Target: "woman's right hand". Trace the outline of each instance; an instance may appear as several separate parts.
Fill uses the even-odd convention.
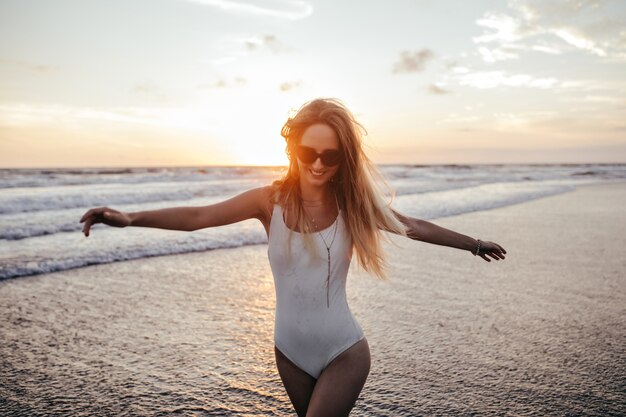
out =
[[[125,227],[130,225],[131,221],[130,216],[126,213],[121,212],[107,207],[101,207],[88,210],[80,219],[80,223],[85,223],[83,227],[83,232],[88,238],[90,229],[93,224],[101,223],[115,227]]]

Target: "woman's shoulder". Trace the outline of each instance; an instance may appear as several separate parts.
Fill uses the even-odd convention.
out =
[[[267,220],[271,219],[271,217],[275,204],[277,204],[277,190],[273,184],[259,187],[254,189],[258,199],[258,203],[263,216]]]
[[[260,187],[256,189],[259,194],[259,197],[262,202],[271,206],[277,204],[279,200],[279,191],[275,185],[276,184],[271,184]]]

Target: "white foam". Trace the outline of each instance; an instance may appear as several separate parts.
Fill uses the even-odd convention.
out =
[[[29,181],[43,185],[48,171],[0,170],[0,184],[22,184],[18,187],[0,189],[0,279],[56,271],[88,265],[143,257],[200,251],[262,243],[266,241],[264,230],[258,221],[252,220],[219,228],[188,233],[144,228],[119,229],[96,225],[87,239],[81,234],[82,226],[78,221],[87,209],[104,205],[123,211],[140,211],[179,206],[200,206],[222,201],[250,188],[268,184],[279,175],[277,170],[265,168],[216,168],[210,173],[188,168],[110,172],[105,175],[96,170],[56,173],[49,187],[23,187]],[[398,194],[392,206],[401,212],[417,218],[432,219],[475,211],[492,209],[570,190],[580,184],[626,179],[626,165],[603,165],[495,166],[385,166],[380,169]],[[82,184],[69,184],[82,179]]]

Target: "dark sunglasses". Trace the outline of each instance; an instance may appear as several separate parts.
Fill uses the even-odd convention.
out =
[[[301,145],[298,145],[296,149],[296,154],[299,160],[307,164],[313,164],[319,157],[324,166],[333,166],[337,165],[341,162],[342,158],[342,154],[340,150],[326,150],[320,154],[316,152],[313,148]]]

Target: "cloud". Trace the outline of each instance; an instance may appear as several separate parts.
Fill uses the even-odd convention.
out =
[[[262,37],[254,37],[245,39],[243,42],[246,47],[247,51],[254,51],[266,49],[272,52],[277,53],[289,51],[289,48],[284,45],[276,36],[272,35],[266,35]]]
[[[470,124],[484,120],[484,116],[468,115],[460,115],[456,113],[452,113],[444,118],[435,122],[437,124],[463,124],[468,123]]]
[[[93,123],[102,123],[106,126],[116,123],[128,124],[133,125],[198,130],[207,130],[207,121],[206,109],[195,106],[188,107],[172,106],[124,107],[100,108],[96,107],[72,106],[53,104],[20,104],[0,104],[0,126],[19,127],[54,126],[72,126],[76,127],[80,125],[93,126]]]
[[[0,65],[6,65],[16,67],[20,69],[35,73],[43,74],[49,72],[53,69],[50,65],[32,63],[28,62],[20,61],[0,60]]]
[[[529,48],[536,51],[545,53],[549,54],[558,55],[562,53],[562,52],[559,48],[555,46],[551,46],[543,44],[536,44],[538,45],[533,45]]]
[[[470,69],[466,67],[462,66],[455,66],[449,69],[456,74],[464,74],[470,72]]]
[[[266,0],[251,2],[245,2],[229,0],[185,0],[187,1],[213,7],[216,7],[227,12],[276,17],[289,20],[299,20],[309,17],[313,12],[313,8],[311,4],[305,1],[295,0]]]
[[[591,78],[563,79],[552,77],[539,77],[524,73],[512,73],[501,70],[487,71],[481,71],[461,66],[455,66],[445,73],[440,74],[439,80],[432,85],[441,86],[462,86],[480,89],[493,89],[503,87],[527,88],[536,89],[550,89],[555,92],[569,95],[567,100],[572,101],[626,103],[623,97],[626,90],[626,80],[614,80],[606,79],[600,80]]]
[[[400,56],[400,61],[395,64],[393,69],[393,73],[402,73],[419,72],[424,70],[426,63],[430,60],[434,58],[434,54],[431,50],[427,49],[423,49],[419,51],[411,53],[407,51],[403,51]]]
[[[518,51],[530,50],[550,54],[556,54],[576,50],[593,54],[600,57],[619,58],[626,58],[626,9],[620,8],[610,9],[608,0],[508,0],[508,13],[487,12],[475,22],[483,29],[483,34],[472,39],[479,47],[479,53],[485,62],[494,62],[518,58]]]
[[[479,43],[484,43],[497,42],[502,43],[518,41],[524,37],[523,31],[519,20],[502,13],[487,12],[484,16],[476,21],[477,25],[487,29],[482,35],[474,38],[474,42]]]
[[[267,34],[262,36],[226,36],[216,40],[216,44],[218,51],[221,56],[204,60],[204,62],[217,66],[228,66],[253,54],[272,53],[278,54],[281,53],[291,52],[292,48],[284,44],[276,35]]]
[[[135,85],[131,90],[132,94],[133,93],[158,102],[165,102],[170,100],[170,97],[166,94],[163,91],[159,86],[154,83],[150,82],[144,82]]]
[[[201,90],[208,89],[218,88],[218,89],[222,88],[226,88],[236,86],[245,86],[248,82],[246,78],[239,76],[229,81],[225,79],[221,78],[217,81],[212,83],[205,83],[199,84],[196,88]]]
[[[436,121],[436,124],[450,125],[454,126],[457,125],[459,130],[466,131],[470,131],[476,129],[487,129],[492,130],[516,128],[518,129],[544,125],[555,119],[561,117],[559,112],[544,110],[515,112],[498,112],[475,114],[467,114],[451,113],[441,119]]]
[[[504,86],[509,87],[523,87],[545,89],[550,88],[558,84],[558,80],[554,78],[536,78],[527,74],[519,74],[509,75],[503,71],[485,71],[481,72],[474,72],[458,75],[456,78],[458,83],[463,86],[467,86],[482,89],[490,89]]]
[[[143,93],[148,94],[157,93],[160,91],[159,87],[155,84],[150,82],[146,82],[144,83],[138,84],[133,87],[132,91],[136,93]]]
[[[279,87],[281,92],[286,92],[299,87],[303,84],[302,83],[301,81],[298,81],[294,82],[286,82],[282,83]]]
[[[581,101],[596,103],[609,104],[619,105],[626,106],[626,98],[619,96],[595,95],[590,95],[582,98]]]
[[[626,92],[626,82],[621,80],[615,81],[591,79],[578,79],[576,80],[564,80],[559,83],[559,87],[564,90],[569,90],[578,94],[582,92],[590,92],[596,94],[615,94],[618,96],[622,97],[625,90]]]
[[[47,124],[52,123],[59,123],[68,120],[76,121],[88,119],[106,121],[138,123],[144,122],[152,117],[144,111],[141,115],[137,111],[133,112],[128,109],[122,109],[106,110],[84,107],[76,107],[60,105],[34,105],[20,103],[22,104],[8,104],[0,105],[0,124],[4,125],[15,126],[24,125],[28,126],[41,123]]]
[[[603,57],[607,56],[607,52],[601,48],[596,45],[594,41],[585,36],[585,34],[578,30],[574,28],[564,28],[562,29],[557,29],[553,30],[553,34],[557,36],[563,40],[567,43],[577,48],[589,51]]]
[[[490,49],[484,46],[477,48],[484,61],[490,63],[512,59],[516,59],[519,58],[519,55],[511,50],[511,48],[498,48]]]
[[[210,60],[206,60],[204,61],[214,65],[222,65],[229,64],[237,60],[237,56],[222,56],[224,57],[220,57]]]
[[[432,94],[439,95],[443,95],[451,93],[451,91],[444,88],[435,84],[431,84],[430,86],[429,84],[428,91]]]

